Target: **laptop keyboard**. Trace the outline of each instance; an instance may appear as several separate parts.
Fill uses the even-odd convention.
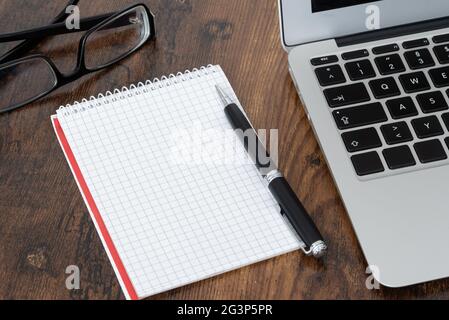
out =
[[[449,66],[445,66],[449,61],[449,33],[428,39],[424,38],[372,48],[315,58],[311,62],[345,146],[358,176],[377,176],[382,173],[386,174],[402,170],[409,171],[421,169],[430,164],[446,164],[448,159],[449,139],[449,88]]]

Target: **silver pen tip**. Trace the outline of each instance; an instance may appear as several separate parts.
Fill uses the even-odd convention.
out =
[[[215,86],[219,96],[222,101],[225,107],[226,106],[227,106],[235,102],[224,92],[224,90],[218,85]]]

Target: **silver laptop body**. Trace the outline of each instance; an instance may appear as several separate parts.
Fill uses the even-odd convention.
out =
[[[444,17],[449,15],[449,2],[436,0],[429,1],[411,0],[358,1],[341,1],[287,0],[279,0],[279,6],[283,45],[289,56],[289,68],[303,105],[326,159],[366,258],[377,280],[387,287],[401,287],[448,277],[449,270],[449,91],[449,23]]]

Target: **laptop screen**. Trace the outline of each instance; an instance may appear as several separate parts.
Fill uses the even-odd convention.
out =
[[[312,0],[312,11],[314,12],[318,12],[335,9],[362,4],[364,4],[372,2],[381,1],[379,0]]]

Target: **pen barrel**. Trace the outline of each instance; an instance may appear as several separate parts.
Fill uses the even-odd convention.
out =
[[[269,183],[269,189],[281,207],[282,213],[288,220],[309,250],[313,244],[324,240],[313,221],[285,178],[283,177],[277,177]]]

